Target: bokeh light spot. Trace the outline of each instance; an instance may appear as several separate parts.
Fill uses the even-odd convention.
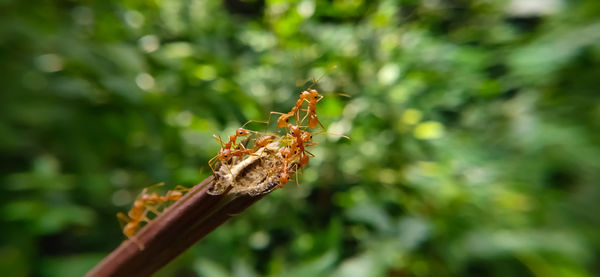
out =
[[[417,123],[421,120],[422,114],[419,110],[413,109],[408,109],[403,113],[402,118],[403,123],[404,123],[408,125],[413,125]]]
[[[427,121],[429,122],[424,122],[416,126],[415,130],[414,131],[414,135],[417,139],[421,139],[425,140],[430,139],[434,139],[442,137],[444,133],[444,128],[442,124],[438,122],[432,121]]]
[[[139,39],[138,42],[139,47],[145,52],[150,53],[156,51],[160,46],[160,42],[158,37],[154,35],[146,35]]]
[[[61,56],[60,56],[56,54],[46,54],[44,55],[38,56],[35,61],[36,64],[38,68],[42,71],[50,73],[52,72],[56,72],[62,70],[64,66],[64,62]]]
[[[144,90],[148,90],[153,89],[155,85],[155,81],[153,77],[150,74],[146,73],[141,73],[136,76],[135,81],[139,88],[140,88]]]

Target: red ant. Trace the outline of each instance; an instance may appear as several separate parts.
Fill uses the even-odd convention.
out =
[[[283,187],[289,180],[290,179],[289,168],[289,160],[290,162],[292,156],[291,153],[291,149],[288,145],[288,147],[284,147],[280,152],[281,155],[283,159],[283,163],[281,169],[281,173],[279,179],[280,184],[279,186]]]
[[[301,93],[295,105],[290,112],[286,113],[271,112],[271,114],[281,114],[277,121],[277,127],[280,128],[286,127],[289,122],[289,118],[295,115],[298,115],[298,112],[302,106],[305,100],[312,106],[313,114],[315,109],[314,107],[316,102],[320,101],[322,97],[315,89],[309,89],[302,92]],[[315,127],[310,127],[313,128]]]
[[[305,146],[309,146],[316,145],[316,141],[315,143],[310,143],[310,140],[311,142],[313,135],[308,132],[302,132],[299,138],[298,143],[298,147],[300,151],[301,154],[299,159],[300,167],[303,167],[307,165],[309,161],[309,155],[313,157],[315,155],[304,149]]]
[[[180,199],[183,195],[183,191],[184,192],[190,189],[181,186],[177,186],[174,190],[170,190],[163,196],[158,195],[157,193],[147,194],[142,196],[142,200],[143,200],[156,206],[162,203],[170,201],[176,201]]]
[[[310,102],[313,99],[317,99],[315,103],[319,101],[322,96],[318,94],[316,90],[308,88],[310,89],[301,92],[299,98],[294,106],[291,111],[287,113],[272,112],[269,114],[279,114],[280,116],[277,121],[277,128],[282,128],[286,127],[289,122],[289,119],[295,115],[296,115],[298,121],[298,112],[301,108],[304,101]],[[267,122],[270,122],[270,116],[269,119]],[[316,80],[313,85],[317,83]]]
[[[322,129],[325,129],[319,120],[316,114],[316,103],[320,101],[324,97],[319,94],[317,90],[313,89],[309,89],[301,93],[301,98],[309,103],[307,113],[301,121],[302,123],[307,116],[309,119],[308,127],[313,129],[317,127],[317,124],[321,126]]]
[[[233,156],[241,156],[242,153],[237,150],[231,150],[232,147],[236,148],[239,146],[241,146],[245,149],[243,145],[240,145],[235,144],[238,137],[244,137],[250,135],[252,131],[242,128],[238,128],[235,134],[229,137],[229,141],[224,144],[220,138],[215,135],[212,136],[218,141],[221,146],[219,153],[214,157],[210,159],[208,163],[212,171],[215,172],[212,162],[216,159],[226,164]]]
[[[300,168],[308,163],[309,158],[308,154],[314,157],[314,155],[306,150],[305,148],[312,138],[312,136],[310,133],[300,130],[301,126],[289,124],[288,125],[290,132],[285,136],[291,139],[291,143],[280,151],[280,154],[282,158],[282,164],[280,178],[280,185],[283,186],[288,182],[290,178],[289,167],[289,163],[297,157],[299,152],[299,164],[295,164]]]
[[[130,240],[134,236],[140,226],[141,222],[148,222],[151,220],[147,218],[148,209],[147,211],[145,203],[143,200],[135,200],[132,209],[128,213],[128,215],[119,212],[116,217],[125,222],[127,222],[123,228],[123,232]]]
[[[226,144],[222,145],[222,149],[231,149],[232,146],[235,146],[235,143],[238,137],[243,137],[247,136],[251,134],[251,131],[243,128],[238,128],[236,131],[235,135],[233,135],[229,137],[229,141]],[[220,137],[218,141],[221,143]]]
[[[273,140],[273,136],[269,135],[265,135],[260,137],[255,140],[253,148],[252,147],[253,152],[255,152],[259,149],[265,147],[270,144]]]
[[[129,212],[126,215],[121,212],[117,213],[117,218],[121,221],[125,223],[125,225],[123,228],[123,234],[127,236],[131,240],[138,245],[141,250],[145,249],[142,245],[136,240],[133,237],[137,232],[140,227],[141,223],[146,222],[150,222],[150,220],[147,216],[148,210],[149,212],[147,201],[148,196],[146,193],[146,189],[144,189],[138,198],[135,200],[133,205]]]
[[[118,219],[126,223],[123,229],[123,233],[136,244],[142,250],[145,248],[137,241],[133,237],[137,232],[143,222],[149,223],[150,219],[146,216],[150,210],[152,212],[156,215],[161,214],[157,209],[160,204],[171,201],[176,201],[180,199],[185,191],[190,190],[182,186],[177,186],[174,190],[170,190],[163,196],[161,196],[156,193],[146,194],[147,189],[143,190],[134,202],[133,206],[127,215],[120,213],[117,214]],[[161,182],[158,186],[163,185]]]

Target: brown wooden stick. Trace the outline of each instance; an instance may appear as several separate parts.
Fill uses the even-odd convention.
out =
[[[243,211],[265,195],[250,196],[250,195],[235,196],[226,192],[219,195],[212,195],[206,192],[214,182],[212,175],[194,187],[185,195],[149,224],[140,230],[141,231],[132,238],[145,247],[141,251],[137,244],[130,240],[124,242],[85,275],[88,276],[148,276],[157,271],[196,242],[233,216]]]
[[[256,151],[254,155],[233,159],[230,165],[223,166],[215,172],[216,178],[212,176],[195,186],[179,200],[174,203],[161,214],[152,220],[135,235],[123,243],[86,274],[86,276],[147,276],[151,275],[230,218],[240,213],[270,192],[279,187],[279,174],[274,174],[276,168],[280,167],[280,157],[275,157],[273,153],[277,153],[279,142],[275,142]]]

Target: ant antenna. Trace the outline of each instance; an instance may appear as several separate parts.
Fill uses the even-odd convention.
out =
[[[267,121],[249,120],[240,127],[240,128],[244,128],[247,124],[252,123],[259,123],[266,124],[268,130],[270,118],[270,117],[269,115],[269,120]],[[251,130],[247,130],[250,132],[256,134],[260,134],[260,132]],[[265,134],[266,132],[267,130],[265,130]]]
[[[323,78],[329,74],[330,74],[330,72],[337,68],[337,65],[333,65],[328,68],[323,73],[320,77],[316,79],[313,77],[310,78],[312,82],[312,84],[306,89],[310,89],[317,85],[320,81]]]
[[[326,131],[328,130],[324,129],[323,130],[319,132],[314,134],[314,136],[322,134],[325,134],[333,136],[341,137],[346,139],[350,140],[352,139],[348,136],[340,134],[328,132]]]

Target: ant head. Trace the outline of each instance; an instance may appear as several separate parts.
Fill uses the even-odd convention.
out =
[[[320,96],[320,95],[317,90],[313,89],[310,89],[308,90],[311,96],[311,97],[316,98]]]
[[[282,114],[277,121],[277,126],[278,128],[282,128],[286,126],[288,124],[289,120],[290,117],[294,115],[292,114]]]
[[[302,99],[309,100],[307,99],[311,98],[312,94],[308,91],[304,90],[306,91],[302,91],[300,95],[300,99]]]
[[[289,125],[290,131],[291,134],[295,137],[296,137],[300,136],[302,131],[300,130],[299,126],[291,125]]]
[[[320,95],[317,90],[313,89],[308,89],[307,94],[310,98],[316,98],[320,97]]]
[[[220,136],[217,136],[213,134],[213,138],[221,145],[222,148],[223,146],[223,142]]]
[[[303,142],[310,142],[308,141],[312,140],[312,134],[308,132],[304,132],[304,130],[301,135],[301,137],[300,137]]]
[[[239,137],[246,136],[250,134],[250,131],[246,129],[240,128],[239,127],[236,131],[236,135]]]
[[[228,161],[232,156],[231,150],[227,149],[222,149],[219,153],[218,157],[220,161]]]

